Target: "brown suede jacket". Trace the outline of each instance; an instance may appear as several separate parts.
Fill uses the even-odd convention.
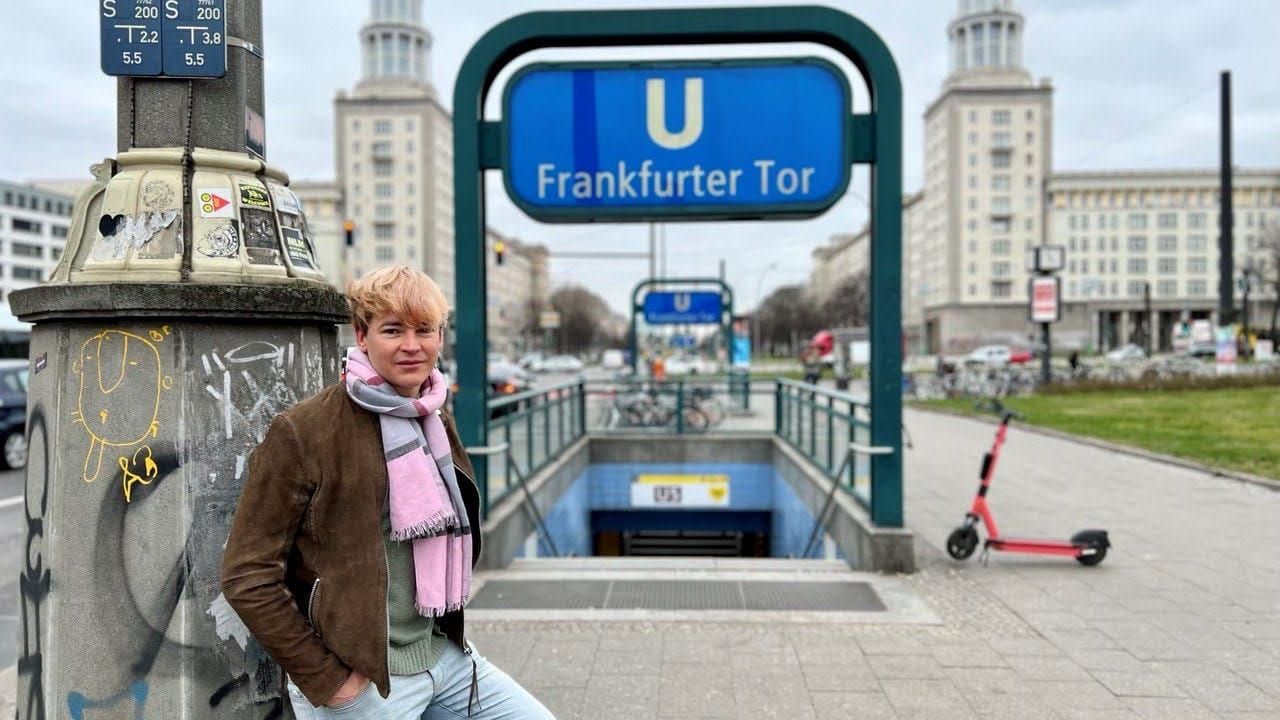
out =
[[[382,534],[382,512],[387,501],[388,483],[378,416],[354,404],[341,384],[331,386],[274,419],[265,438],[249,459],[248,475],[224,554],[221,585],[227,600],[251,632],[315,706],[330,700],[354,668],[371,680],[384,698],[389,695],[387,596],[387,567]],[[442,413],[471,527],[475,560],[481,555],[479,497],[471,464],[460,442],[452,418]],[[445,615],[438,622],[443,632],[465,652],[462,611]]]

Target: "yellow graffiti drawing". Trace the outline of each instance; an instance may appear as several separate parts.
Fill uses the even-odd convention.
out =
[[[152,456],[152,452],[149,446],[143,445],[133,454],[132,458],[121,457],[117,460],[122,473],[122,482],[126,502],[131,502],[131,497],[133,485],[138,483],[149,485],[158,475],[158,467]],[[139,455],[144,453],[142,470],[143,474],[139,475],[131,470],[131,466],[136,467],[139,462]]]
[[[167,325],[160,331],[150,331],[150,339],[130,332],[114,330],[102,331],[86,340],[72,369],[80,381],[77,410],[73,413],[74,421],[84,426],[91,440],[84,464],[83,476],[84,482],[94,482],[101,474],[104,453],[108,447],[127,449],[137,446],[148,438],[158,438],[160,395],[172,386],[172,377],[163,375],[160,354],[156,346],[170,333]],[[130,500],[133,484],[148,484],[156,477],[158,470],[148,445],[135,448],[131,456],[127,452],[118,458],[126,500]],[[141,461],[140,474],[134,470]]]

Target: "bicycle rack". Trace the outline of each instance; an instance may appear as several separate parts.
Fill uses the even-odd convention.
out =
[[[470,455],[489,457],[487,456],[505,455],[508,467],[515,472],[518,486],[521,490],[525,500],[521,504],[531,516],[537,530],[550,551],[552,557],[560,557],[559,552],[540,512],[537,508],[532,495],[527,486],[525,475],[520,469],[513,452],[511,444],[507,442],[503,442],[498,445],[466,448],[466,452]]]
[[[816,541],[825,523],[825,519],[833,504],[835,495],[840,486],[840,478],[843,474],[846,467],[851,464],[856,454],[873,455],[888,455],[894,453],[894,448],[887,446],[870,446],[855,442],[851,442],[838,469],[831,478],[831,488],[828,492],[821,510],[816,519],[801,558],[808,558]]]

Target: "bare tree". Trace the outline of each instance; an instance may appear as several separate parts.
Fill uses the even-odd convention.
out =
[[[798,350],[791,345],[795,335],[807,339],[810,335],[826,326],[825,322],[811,295],[803,285],[791,285],[778,288],[762,302],[756,314],[756,324],[762,346],[769,348],[785,344],[793,353]]]
[[[861,327],[867,324],[870,310],[869,299],[869,276],[865,271],[857,274],[846,276],[836,286],[830,295],[822,305],[822,315],[829,327]]]
[[[550,304],[560,315],[560,326],[558,331],[559,347],[563,352],[580,353],[598,346],[607,338],[600,328],[611,315],[606,301],[581,285],[565,285],[555,290],[551,295]]]

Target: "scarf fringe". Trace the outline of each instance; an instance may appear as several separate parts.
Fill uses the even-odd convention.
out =
[[[439,618],[445,614],[459,611],[463,609],[465,605],[465,598],[460,601],[446,604],[444,608],[424,606],[415,601],[415,607],[418,613],[424,617]]]
[[[458,523],[457,517],[447,510],[443,510],[432,517],[407,527],[398,529],[393,529],[391,533],[391,540],[401,542],[414,539],[435,537],[450,534],[454,531]]]

